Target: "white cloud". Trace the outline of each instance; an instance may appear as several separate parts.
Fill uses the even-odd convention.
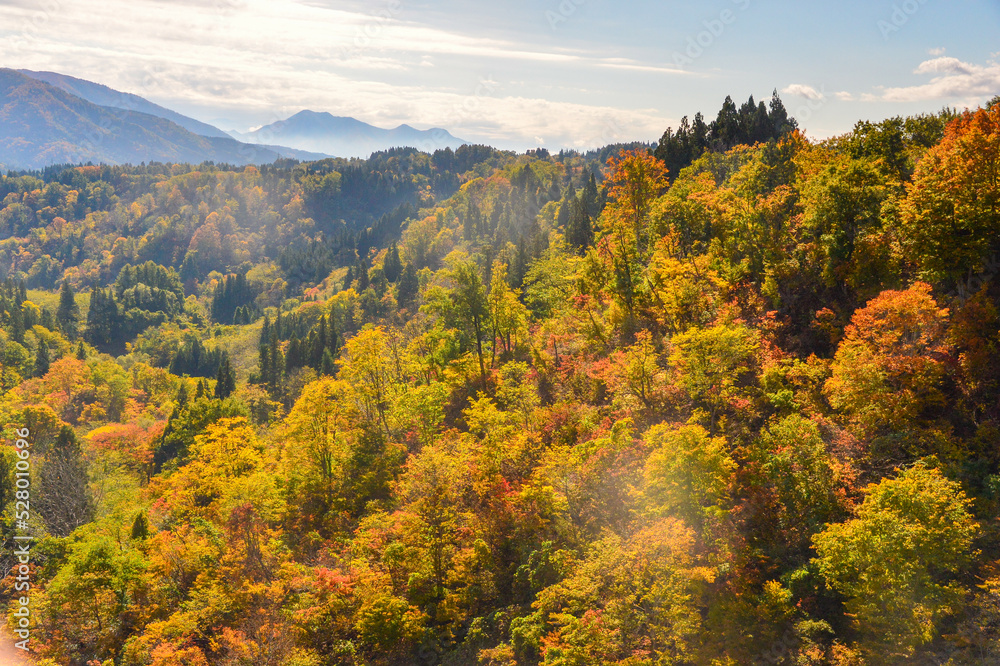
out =
[[[407,123],[420,127],[440,126],[463,138],[516,147],[537,144],[536,137],[546,137],[551,146],[593,147],[606,140],[655,139],[670,122],[657,111],[616,108],[596,95],[565,95],[559,100],[545,99],[548,93],[538,82],[514,92],[499,73],[518,68],[531,71],[530,63],[545,64],[547,72],[593,73],[596,69],[625,70],[652,75],[686,74],[658,64],[592,52],[540,48],[534,44],[478,37],[404,20],[406,13],[374,15],[291,0],[214,0],[208,3],[185,2],[184,11],[177,11],[177,3],[152,0],[106,0],[102,2],[63,3],[39,23],[33,8],[0,4],[0,61],[7,66],[62,72],[147,97],[160,104],[230,128],[269,124],[305,108],[351,116],[386,127]]]
[[[928,53],[933,56],[942,56],[946,53],[946,49],[942,47],[928,49]]]
[[[913,72],[917,74],[930,74],[934,73],[953,74],[972,74],[975,67],[962,62],[956,58],[952,57],[939,57],[922,63]]]
[[[780,91],[784,94],[794,95],[802,97],[809,100],[820,100],[824,99],[823,93],[810,86],[802,84],[791,84]]]
[[[845,101],[853,101],[855,98],[853,94],[847,91],[840,91],[833,94],[838,100]]]
[[[600,67],[606,68],[648,72],[687,76],[691,75],[691,72],[673,67],[645,64],[634,60],[622,58],[606,58],[597,60],[595,64]]]
[[[993,62],[986,65],[977,65],[963,62],[953,57],[940,57],[920,63],[914,73],[922,75],[935,75],[929,83],[913,86],[884,88],[879,100],[895,102],[910,102],[936,100],[980,100],[1000,92],[1000,64]]]

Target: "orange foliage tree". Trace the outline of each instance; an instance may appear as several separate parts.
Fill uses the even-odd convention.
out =
[[[917,283],[904,291],[885,291],[854,314],[834,359],[831,378],[826,382],[825,391],[833,407],[842,411],[862,434],[874,435],[886,431],[901,430],[921,421],[931,409],[942,405],[944,398],[940,386],[945,370],[945,360],[948,349],[944,338],[948,311],[938,307],[927,284]]]
[[[957,278],[967,273],[981,270],[992,254],[1000,248],[1000,122],[1000,103],[991,108],[967,112],[948,126],[942,142],[930,149],[917,166],[903,211],[904,228],[917,265],[932,274]]]

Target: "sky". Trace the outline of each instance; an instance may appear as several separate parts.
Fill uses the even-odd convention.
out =
[[[571,0],[366,0],[0,0],[0,66],[60,72],[135,94],[225,130],[244,131],[281,120],[305,108],[352,117],[386,128],[406,123],[420,129],[443,127],[462,139],[518,150],[534,147],[584,149],[629,140],[656,141],[665,129],[700,111],[713,118],[727,94],[737,101],[768,99],[775,88],[809,137],[819,139],[849,131],[856,121],[980,105],[1000,92],[1000,0],[845,0],[817,3],[786,0],[712,0],[707,2]]]

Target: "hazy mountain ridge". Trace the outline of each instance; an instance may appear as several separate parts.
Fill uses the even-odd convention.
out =
[[[211,161],[244,164],[270,163],[283,156],[267,146],[250,146],[229,138],[199,136],[169,120],[145,113],[97,105],[50,84],[10,69],[1,69],[0,74],[0,162],[7,168],[40,168],[51,164],[80,162],[133,163],[160,161],[197,163]]]
[[[137,95],[118,91],[104,85],[53,72],[0,69],[0,169],[33,169],[59,163],[91,162],[117,164],[151,162],[212,162],[236,164],[265,164],[283,158],[311,161],[332,157],[369,157],[372,153],[396,147],[412,147],[429,152],[447,147],[456,148],[467,143],[443,129],[418,130],[406,124],[387,130],[349,117],[337,117],[325,112],[303,111],[288,118],[247,133],[227,132],[153,103]]]
[[[227,139],[232,137],[220,129],[149,101],[137,95],[116,90],[101,84],[54,72],[45,71],[17,70],[22,74],[37,80],[42,81],[92,103],[101,106],[144,113],[169,120],[189,131],[201,136]]]
[[[449,147],[453,149],[469,142],[454,136],[443,128],[419,130],[405,124],[392,129],[380,128],[351,117],[335,116],[329,113],[303,110],[287,119],[270,124],[247,133],[230,132],[235,138],[250,143],[272,144],[278,143],[300,149],[326,153],[340,157],[367,157],[375,152],[396,147],[413,147],[428,152]]]

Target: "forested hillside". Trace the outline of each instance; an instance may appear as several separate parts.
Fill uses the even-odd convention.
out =
[[[398,148],[364,160],[282,161],[261,168],[219,165],[67,166],[0,177],[0,453],[0,529],[7,540],[15,533],[16,429],[31,431],[32,645],[46,664],[81,666],[583,665],[1000,663],[1000,160],[1000,106],[857,124],[851,133],[820,142],[803,135],[776,95],[768,104],[727,102],[711,123],[700,114],[665,133],[658,145],[618,145],[589,153],[505,152],[478,145],[427,153]],[[4,602],[16,604],[12,573],[4,583]]]

